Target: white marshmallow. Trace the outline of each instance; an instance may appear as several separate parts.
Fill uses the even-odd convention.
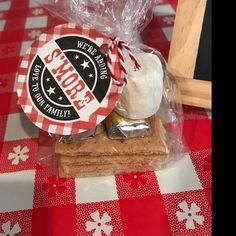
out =
[[[158,110],[162,99],[163,85],[163,78],[164,74],[161,62],[159,58],[155,55],[151,53],[146,53],[135,53],[134,55],[140,65],[140,69],[135,71],[134,69],[129,66],[127,73],[127,84],[124,89],[122,93],[120,101],[117,104],[115,109],[121,116],[126,117],[132,119],[144,119],[149,117],[155,114]]]

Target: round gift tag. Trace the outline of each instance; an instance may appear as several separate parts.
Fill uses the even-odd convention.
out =
[[[100,47],[108,41],[106,37],[95,30],[68,24],[60,25],[42,35],[34,42],[28,50],[21,63],[18,75],[17,88],[17,92],[21,106],[28,117],[36,126],[48,132],[63,135],[78,134],[94,127],[107,117],[113,109],[117,101],[120,97],[122,90],[109,75],[106,56],[100,51]],[[119,78],[119,66],[115,70]]]

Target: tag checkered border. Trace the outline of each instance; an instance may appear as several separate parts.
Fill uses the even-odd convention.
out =
[[[83,132],[94,127],[105,119],[108,114],[113,110],[116,103],[119,99],[121,95],[123,88],[118,87],[113,80],[111,86],[109,94],[102,102],[100,107],[93,113],[88,117],[88,120],[82,121],[68,122],[66,123],[53,121],[47,118],[33,106],[27,92],[27,75],[30,68],[30,65],[38,50],[44,45],[51,40],[54,40],[59,37],[64,35],[71,34],[84,35],[82,36],[88,37],[95,41],[95,43],[100,46],[104,44],[108,44],[109,38],[96,31],[95,29],[91,29],[84,26],[79,27],[74,24],[63,24],[56,27],[41,35],[37,40],[33,42],[31,46],[27,51],[25,55],[22,60],[17,77],[18,77],[17,84],[17,92],[19,99],[21,105],[28,118],[38,127],[50,133],[54,133],[64,135],[69,135]],[[115,66],[114,71],[119,78],[121,73],[119,64],[118,55],[114,53],[112,56],[112,61]]]

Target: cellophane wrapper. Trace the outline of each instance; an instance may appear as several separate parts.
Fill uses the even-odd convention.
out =
[[[148,151],[137,153],[135,149],[139,150],[135,144],[132,147],[135,154],[125,153],[120,159],[120,152],[115,144],[113,147],[113,142],[118,142],[109,131],[105,133],[104,130],[105,124],[100,124],[95,128],[84,133],[76,135],[64,136],[51,135],[50,141],[44,140],[38,154],[38,161],[45,164],[51,161],[58,161],[62,156],[55,151],[55,144],[62,143],[66,145],[72,145],[77,142],[77,147],[84,145],[84,141],[89,142],[93,142],[97,137],[110,136],[110,147],[116,151],[112,154],[106,155],[107,150],[104,146],[104,154],[99,153],[96,149],[91,155],[79,156],[74,152],[66,152],[66,160],[60,162],[59,175],[64,177],[83,176],[94,176],[156,170],[164,168],[182,157],[184,153],[188,151],[183,139],[183,113],[180,92],[176,79],[166,68],[166,61],[158,50],[137,42],[141,32],[148,24],[151,21],[153,14],[152,10],[155,5],[155,1],[151,0],[52,0],[38,0],[38,2],[48,9],[52,14],[62,18],[69,22],[87,26],[93,28],[109,37],[118,37],[129,45],[132,52],[136,55],[139,53],[147,53],[152,54],[160,60],[163,73],[162,79],[163,87],[162,91],[156,91],[156,93],[160,93],[161,101],[156,112],[152,116],[152,120],[160,119],[161,123],[165,130],[163,138],[165,139],[167,154],[168,158],[158,158],[158,154],[156,155],[152,153],[152,158],[148,157]],[[140,120],[141,124],[145,119],[136,118],[134,113],[134,116],[128,124],[132,128],[132,120],[136,122]],[[125,136],[118,141],[122,142],[126,139],[142,139],[148,137],[128,137]],[[127,71],[132,70],[131,63],[127,63]],[[117,108],[125,109],[118,101]],[[151,137],[153,132],[146,132],[147,136]],[[151,129],[156,126],[155,122],[150,125]],[[61,171],[64,174],[60,174],[60,168],[65,168]],[[128,82],[129,84],[129,77],[127,77]],[[141,112],[143,107],[140,107]]]

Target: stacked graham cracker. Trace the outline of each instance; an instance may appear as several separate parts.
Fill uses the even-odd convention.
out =
[[[105,129],[104,129],[97,135],[94,138],[74,141],[70,143],[56,142],[55,151],[59,156],[58,160],[59,172],[60,177],[92,176],[109,175],[123,173],[145,171],[158,169],[163,161],[167,160],[169,152],[165,140],[165,130],[159,118],[155,116],[152,123],[152,135],[149,137],[144,137],[127,139],[117,140],[112,140],[108,138]]]

